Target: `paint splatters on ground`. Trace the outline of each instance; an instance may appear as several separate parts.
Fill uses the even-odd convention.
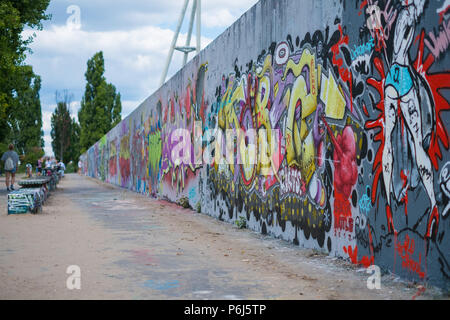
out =
[[[6,199],[0,190],[0,281],[2,285],[0,299],[229,299],[413,299],[429,299],[443,297],[434,294],[432,289],[420,290],[415,286],[407,286],[405,282],[395,281],[388,276],[382,276],[382,290],[368,290],[367,285],[367,274],[359,271],[348,261],[332,258],[311,250],[301,249],[286,242],[246,230],[237,229],[232,225],[178,206],[75,175],[67,175],[60,187],[48,201],[45,215],[6,216]],[[66,285],[67,275],[66,270],[69,265],[78,265],[81,270],[82,290],[67,290]]]

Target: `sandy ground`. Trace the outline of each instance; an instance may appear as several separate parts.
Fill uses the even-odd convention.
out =
[[[156,200],[88,178],[68,174],[49,198],[40,214],[7,215],[6,191],[4,185],[4,176],[0,178],[0,299],[199,299],[389,299],[448,299],[435,288],[427,288],[423,294],[418,286],[404,282],[390,275],[382,276],[381,289],[368,290],[367,284],[368,273],[344,260],[320,255],[311,250],[300,249],[283,241],[249,231],[164,201]],[[66,272],[70,265],[80,266],[81,274],[81,289],[68,290],[66,282],[69,276]]]

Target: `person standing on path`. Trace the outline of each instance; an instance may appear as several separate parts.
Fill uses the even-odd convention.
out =
[[[56,160],[57,162],[58,171],[60,172],[62,177],[64,177],[64,173],[66,169],[66,167],[64,163],[62,161]]]
[[[38,176],[41,176],[42,174],[42,166],[43,160],[42,158],[37,160],[36,172]]]
[[[6,181],[7,191],[13,191],[14,189],[15,177],[15,173],[16,173],[19,160],[19,156],[18,155],[14,150],[14,145],[10,144],[8,148],[9,150],[4,153],[0,161],[4,161],[4,168],[6,176]]]
[[[81,158],[78,162],[78,174],[81,175],[82,175],[82,168],[83,164],[81,160]]]

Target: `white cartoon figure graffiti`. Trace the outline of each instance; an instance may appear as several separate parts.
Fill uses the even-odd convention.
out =
[[[392,134],[400,113],[404,118],[406,127],[412,138],[411,147],[414,152],[415,164],[419,173],[420,177],[431,203],[431,211],[427,225],[426,237],[430,238],[436,233],[439,220],[433,183],[432,163],[423,145],[424,139],[422,128],[421,101],[419,94],[419,84],[418,75],[413,72],[409,55],[409,50],[414,40],[415,26],[424,9],[425,4],[427,0],[402,0],[402,5],[395,28],[394,36],[392,60],[386,79],[384,87],[385,99],[385,144],[382,155],[383,177],[388,203],[387,208],[388,230],[394,229],[391,210],[391,194],[393,167],[394,158],[392,144]]]
[[[445,217],[447,216],[449,211],[450,211],[450,205],[449,201],[450,197],[450,162],[447,162],[441,171],[439,181],[440,186],[442,193],[443,202],[447,204],[442,212],[442,216]]]

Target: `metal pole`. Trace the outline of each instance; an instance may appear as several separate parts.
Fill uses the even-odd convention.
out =
[[[186,42],[186,48],[190,46],[191,39],[194,21],[196,12],[197,2],[199,0],[193,0],[193,4],[191,14],[189,28],[187,37]],[[185,52],[184,55],[183,62],[183,66],[186,65],[188,57],[189,52]]]
[[[197,54],[200,53],[201,47],[201,0],[196,0],[197,2],[197,34],[196,38],[197,42]]]
[[[167,75],[168,70],[173,54],[176,44],[177,40],[182,24],[189,1],[190,0],[185,0],[178,22],[177,28],[172,41],[168,56],[167,57],[165,67],[160,81],[160,85],[161,87],[164,83]]]

